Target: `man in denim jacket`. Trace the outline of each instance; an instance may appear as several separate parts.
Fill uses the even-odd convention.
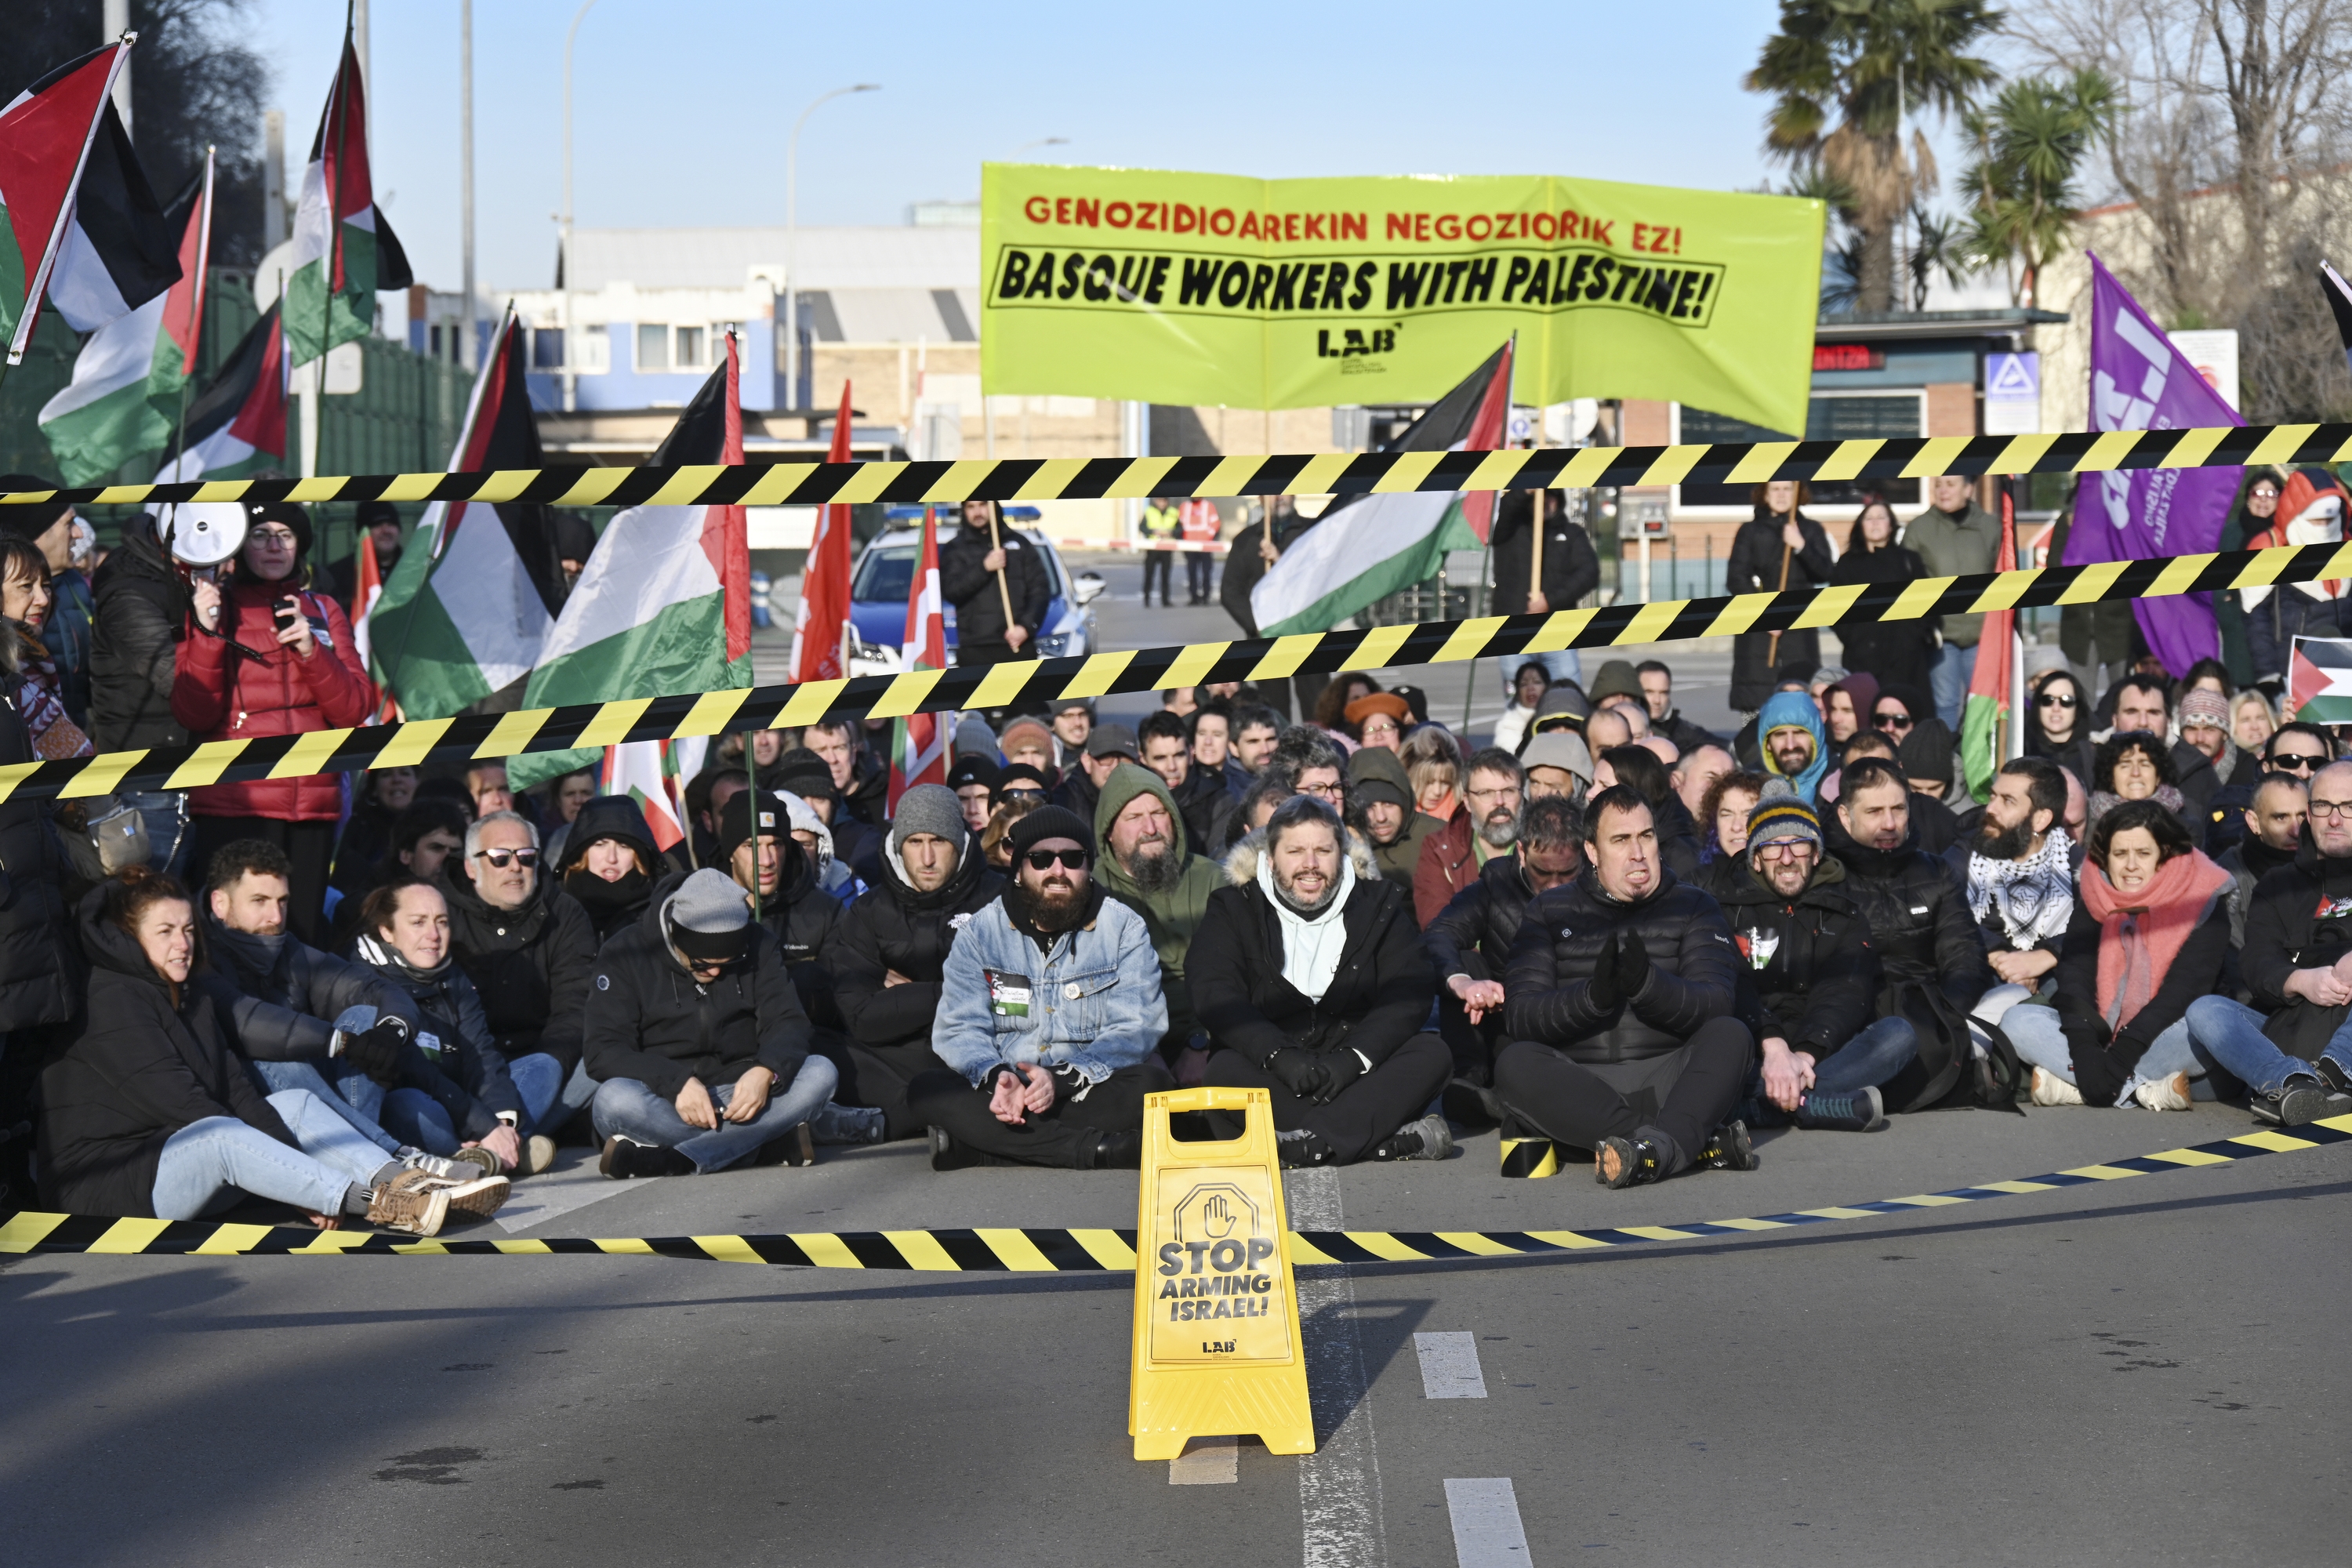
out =
[[[1090,873],[1094,840],[1088,825],[1066,809],[1048,805],[1020,819],[1009,836],[1014,878],[1003,897],[979,911],[958,936],[946,961],[931,1047],[947,1068],[921,1074],[908,1087],[909,1110],[930,1128],[935,1171],[1007,1163],[1130,1169],[1139,1166],[1142,1097],[1174,1086],[1154,1048],[1168,1026],[1158,956],[1143,917],[1106,895]]]

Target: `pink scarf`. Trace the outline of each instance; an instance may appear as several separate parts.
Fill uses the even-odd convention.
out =
[[[2215,897],[2232,883],[2231,875],[2196,849],[2164,862],[2149,883],[2127,897],[2116,891],[2095,861],[2085,859],[2077,882],[2084,908],[2104,928],[2098,953],[2097,1002],[2101,1016],[2118,1030],[2143,1008],[2160,987],[2185,942],[2209,910]]]

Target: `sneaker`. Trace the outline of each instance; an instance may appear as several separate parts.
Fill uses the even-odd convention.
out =
[[[639,1142],[615,1134],[606,1140],[599,1163],[600,1173],[612,1180],[695,1174],[696,1168],[691,1159],[674,1149]]]
[[[1318,1135],[1306,1129],[1295,1129],[1289,1131],[1277,1133],[1277,1156],[1282,1168],[1304,1168],[1328,1164],[1332,1159],[1332,1150]]]
[[[2336,1093],[2352,1095],[2352,1075],[2333,1058],[2323,1056],[2312,1064],[2314,1073],[2326,1088]]]
[[[1445,1116],[1433,1114],[1408,1124],[1373,1149],[1370,1157],[1377,1161],[1411,1160],[1437,1161],[1446,1159],[1454,1152],[1454,1142]]]
[[[1595,1182],[1614,1190],[1658,1181],[1665,1162],[1656,1142],[1647,1138],[1633,1140],[1612,1136],[1604,1138],[1595,1152]]]
[[[453,1168],[446,1173],[454,1177],[462,1175],[462,1168],[467,1165],[478,1166],[484,1175],[499,1175],[504,1168],[498,1157],[488,1150],[477,1145],[460,1150],[445,1163]]]
[[[2041,1107],[2082,1106],[2084,1102],[2076,1087],[2037,1065],[2032,1071],[2031,1089],[2032,1103]]]
[[[1810,1093],[1804,1097],[1793,1120],[1799,1129],[1865,1132],[1880,1131],[1887,1125],[1879,1089],[1870,1087],[1847,1094]]]
[[[457,1179],[458,1168],[455,1162],[428,1153],[424,1150],[405,1145],[400,1152],[398,1157],[400,1163],[411,1170],[423,1172],[446,1180]]]
[[[958,1143],[945,1127],[932,1126],[928,1131],[931,1146],[931,1166],[934,1171],[941,1173],[987,1166],[1001,1166],[1015,1163]]]
[[[1760,1157],[1755,1152],[1746,1123],[1735,1119],[1717,1128],[1699,1152],[1694,1163],[1705,1168],[1730,1171],[1752,1171],[1760,1167]]]
[[[446,1219],[449,1208],[449,1187],[426,1184],[433,1179],[413,1182],[411,1176],[421,1176],[422,1173],[404,1173],[403,1177],[372,1190],[366,1218],[371,1224],[425,1238],[436,1235]]]
[[[522,1173],[529,1175],[542,1173],[552,1166],[556,1157],[557,1146],[552,1138],[543,1134],[532,1134],[525,1144],[525,1163]]]
[[[2299,1073],[2291,1075],[2274,1094],[2254,1096],[2250,1101],[2250,1109],[2257,1120],[2282,1127],[2305,1125],[2323,1118],[2352,1111],[2352,1097],[2330,1092],[2314,1075]]]
[[[846,1106],[830,1100],[811,1118],[809,1124],[814,1142],[823,1144],[872,1144],[883,1142],[886,1134],[886,1116],[879,1109]]]
[[[498,1211],[510,1195],[511,1184],[508,1176],[495,1175],[444,1182],[434,1178],[426,1178],[446,1194],[450,1208],[480,1218],[488,1218]]]
[[[2190,1081],[2186,1072],[2179,1072],[2158,1080],[2145,1080],[2138,1083],[2134,1091],[2134,1099],[2144,1109],[2159,1111],[2186,1111],[2191,1108]]]

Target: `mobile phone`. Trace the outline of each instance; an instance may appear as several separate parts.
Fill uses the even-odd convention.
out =
[[[301,617],[299,605],[290,597],[281,603],[274,609],[274,620],[279,631],[290,630]]]

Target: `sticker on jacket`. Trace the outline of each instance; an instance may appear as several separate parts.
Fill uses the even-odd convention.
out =
[[[1025,1017],[1029,1016],[1033,996],[1032,980],[1024,975],[984,967],[983,972],[987,984],[991,1009],[997,1016]]]
[[[2322,894],[2314,919],[2324,921],[2342,918],[2352,914],[2352,897],[2331,900]]]
[[[430,1032],[421,1031],[415,1035],[415,1043],[421,1052],[436,1059],[443,1052],[443,1042],[438,1036]]]
[[[1736,933],[1736,945],[1755,970],[1760,971],[1769,967],[1778,951],[1782,940],[1780,932],[1752,928]]]

